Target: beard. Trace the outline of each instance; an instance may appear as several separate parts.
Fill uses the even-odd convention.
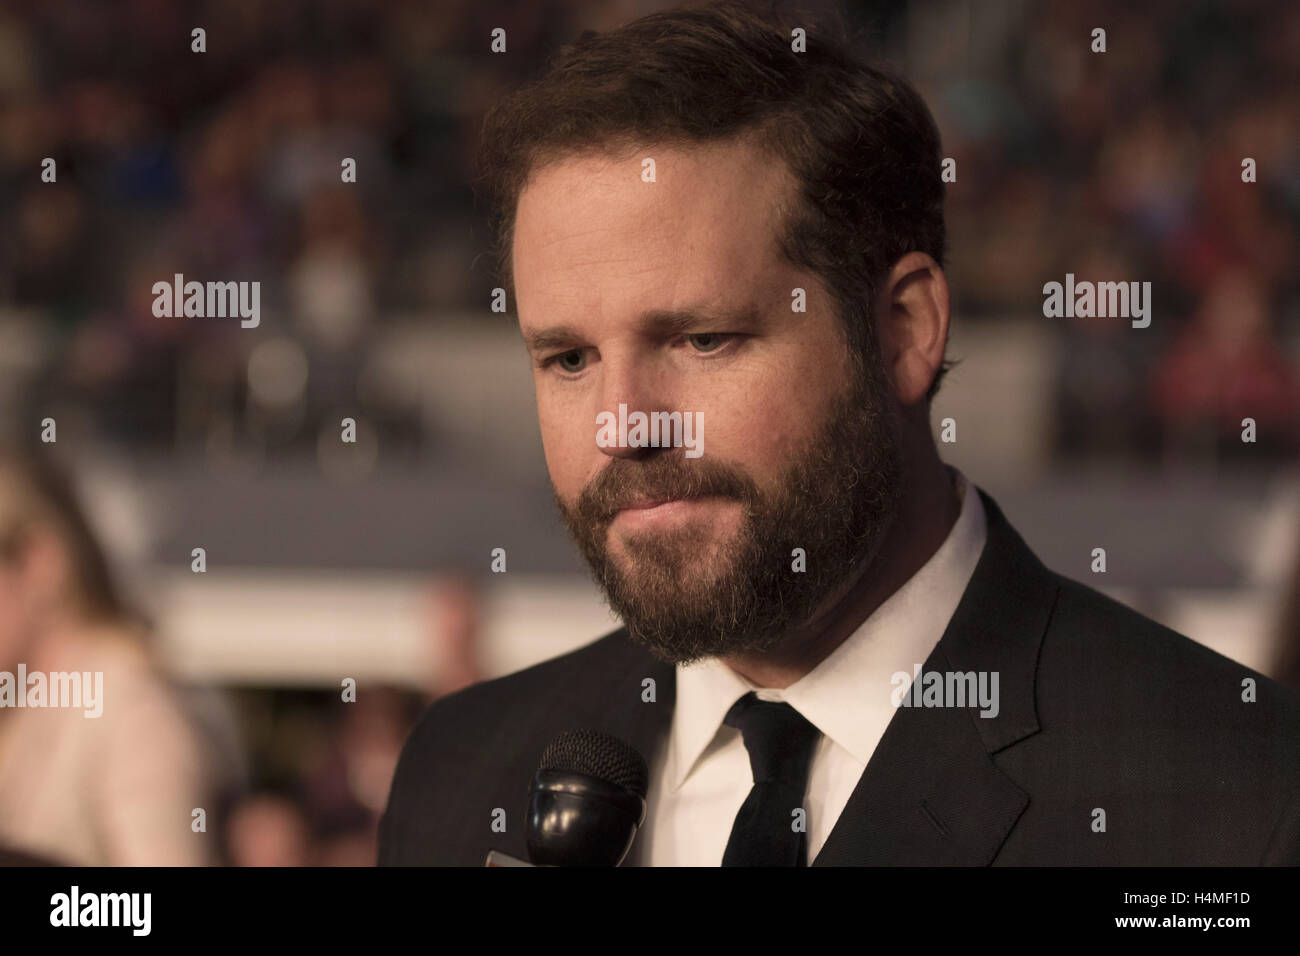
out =
[[[621,617],[631,637],[663,662],[685,664],[711,657],[770,651],[794,634],[874,560],[893,521],[901,496],[900,436],[887,401],[888,384],[878,363],[855,361],[851,387],[778,480],[774,491],[764,491],[746,472],[726,462],[707,458],[685,459],[683,448],[654,453],[645,459],[614,458],[589,483],[571,507],[552,488],[557,509],[613,611]],[[707,524],[687,519],[666,529],[644,529],[621,536],[623,563],[610,553],[608,530],[618,511],[639,497],[658,499],[717,497],[741,503],[740,529],[723,541],[708,535]],[[795,570],[795,549],[802,549],[807,570]]]

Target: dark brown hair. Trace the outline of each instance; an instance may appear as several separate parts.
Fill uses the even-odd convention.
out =
[[[656,144],[690,145],[750,137],[759,148],[785,163],[798,182],[801,201],[783,225],[778,247],[788,261],[819,276],[833,297],[857,358],[875,357],[878,349],[871,308],[878,285],[902,255],[921,250],[943,266],[946,241],[939,133],[925,102],[907,82],[858,58],[851,49],[842,21],[725,2],[703,6],[688,6],[649,15],[602,34],[588,31],[554,55],[543,75],[493,107],[485,118],[479,156],[479,180],[493,219],[495,264],[513,300],[511,250],[517,201],[532,171],[557,158],[594,149]],[[805,29],[807,52],[792,51],[793,29]],[[944,361],[926,395],[932,398],[950,364]]]

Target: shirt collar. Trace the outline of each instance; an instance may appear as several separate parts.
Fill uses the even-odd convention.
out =
[[[915,664],[923,664],[942,636],[978,562],[986,537],[986,517],[977,491],[959,470],[947,465],[962,501],[959,515],[945,540],[920,570],[884,601],[841,645],[804,677],[784,690],[760,689],[715,658],[676,667],[676,699],[667,768],[671,788],[680,788],[715,737],[734,701],[752,690],[765,700],[785,701],[865,766],[893,715],[891,676],[903,671],[911,678]]]

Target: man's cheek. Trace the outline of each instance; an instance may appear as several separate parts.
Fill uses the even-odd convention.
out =
[[[585,450],[595,447],[594,438],[594,426],[590,435],[583,432],[571,416],[546,412],[540,414],[540,429],[544,453],[552,478],[557,481],[567,472],[574,470],[576,463],[580,461]]]
[[[595,440],[597,429],[595,414],[587,412],[575,402],[552,401],[539,397],[538,416],[544,442],[557,448],[588,450],[597,448]]]
[[[573,482],[569,474],[569,460],[571,456],[565,450],[563,437],[542,425],[542,454],[546,459],[546,470],[551,477],[551,483],[564,500],[570,503],[575,496],[572,486]]]
[[[779,472],[792,455],[805,444],[808,425],[806,420],[789,420],[788,409],[773,405],[751,405],[743,409],[744,415],[718,416],[718,423],[710,433],[709,453],[747,472],[761,484],[764,480]]]

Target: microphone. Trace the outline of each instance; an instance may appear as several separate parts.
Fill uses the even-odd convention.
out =
[[[526,827],[526,845],[532,866],[617,866],[623,861],[645,816],[648,770],[645,760],[634,748],[618,738],[598,731],[584,730],[560,733],[545,750],[531,784]],[[490,866],[529,865],[493,850],[486,864]]]

